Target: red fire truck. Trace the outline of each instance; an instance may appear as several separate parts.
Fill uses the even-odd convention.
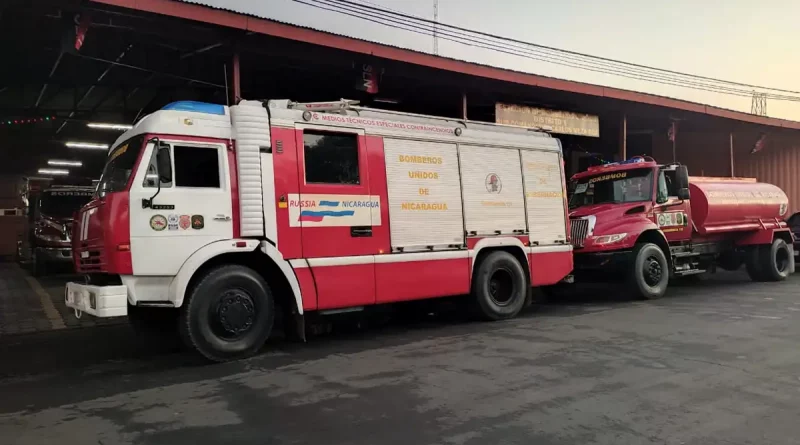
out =
[[[642,298],[657,298],[664,295],[670,278],[705,273],[718,267],[728,270],[737,270],[744,263],[753,281],[780,281],[794,272],[793,237],[788,225],[783,219],[787,212],[788,200],[781,188],[752,179],[689,177],[685,165],[659,165],[650,158],[637,157],[625,162],[593,167],[573,176],[573,191],[570,199],[572,242],[575,247],[575,280],[609,279],[615,276],[625,278],[631,292]]]
[[[302,330],[304,315],[360,310],[372,305],[466,294],[475,312],[490,321],[514,317],[523,306],[531,287],[554,284],[569,276],[572,268],[572,247],[569,242],[564,173],[560,142],[546,133],[520,128],[369,109],[348,101],[304,104],[285,101],[245,101],[230,107],[194,102],[174,103],[144,118],[112,146],[94,200],[81,209],[74,228],[73,260],[88,281],[66,285],[66,305],[99,317],[127,315],[136,327],[156,330],[177,327],[184,342],[211,360],[222,361],[254,354],[269,336],[278,307]]]

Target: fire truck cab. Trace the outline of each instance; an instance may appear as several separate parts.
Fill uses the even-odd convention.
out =
[[[185,343],[213,361],[222,361],[251,355],[259,349],[270,334],[278,307],[301,328],[304,314],[359,310],[372,305],[464,294],[475,313],[489,320],[512,318],[522,309],[531,287],[554,284],[569,276],[572,267],[562,155],[559,141],[546,133],[520,128],[369,109],[348,101],[302,104],[279,99],[270,102],[244,101],[234,106],[179,101],[145,117],[112,146],[94,199],[81,210],[73,230],[73,254],[77,269],[87,277],[84,283],[68,283],[64,297],[69,307],[100,317],[127,315],[134,326],[149,332],[178,331]]]

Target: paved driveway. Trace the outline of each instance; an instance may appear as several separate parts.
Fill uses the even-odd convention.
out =
[[[800,276],[779,284],[752,284],[741,276],[728,274],[694,287],[674,288],[665,299],[653,302],[630,302],[615,298],[613,289],[604,289],[528,312],[518,319],[500,324],[432,321],[320,338],[302,345],[273,342],[264,354],[243,362],[211,366],[201,365],[189,354],[141,348],[124,325],[54,331],[4,339],[0,346],[0,444],[157,444],[180,445],[219,444],[551,444],[787,444],[800,442],[800,297]]]

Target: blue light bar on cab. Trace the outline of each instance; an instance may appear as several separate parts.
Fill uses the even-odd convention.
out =
[[[185,111],[209,114],[221,115],[225,115],[225,107],[222,105],[192,101],[177,101],[169,104],[163,107],[162,110]]]

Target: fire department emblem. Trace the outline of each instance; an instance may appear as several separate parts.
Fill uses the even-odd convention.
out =
[[[190,228],[191,226],[191,220],[189,215],[180,215],[179,225],[182,230],[186,230]]]
[[[203,229],[204,227],[204,219],[202,215],[193,215],[191,218],[191,225],[193,229],[198,230]]]
[[[500,193],[502,189],[502,183],[498,175],[494,173],[490,173],[486,178],[485,183],[486,190],[490,193]]]
[[[150,226],[153,230],[158,231],[162,231],[166,229],[168,224],[167,219],[162,215],[157,214],[151,217],[150,222]]]

